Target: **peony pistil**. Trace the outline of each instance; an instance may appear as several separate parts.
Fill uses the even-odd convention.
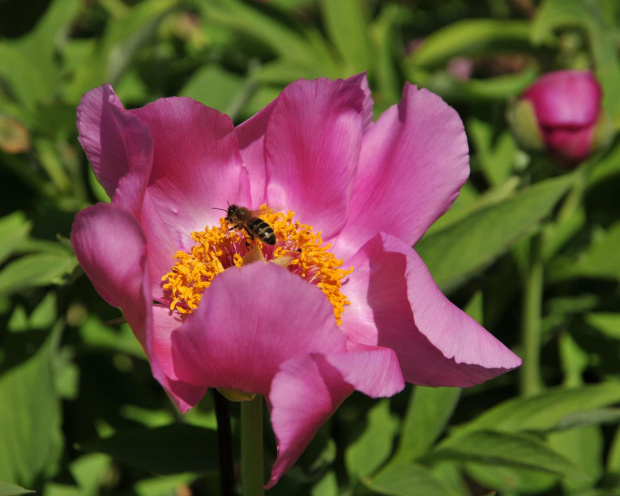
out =
[[[345,308],[350,302],[341,290],[344,278],[353,272],[353,268],[345,269],[341,268],[344,261],[329,251],[330,244],[324,244],[320,232],[315,232],[313,227],[294,220],[294,212],[275,213],[264,204],[257,215],[273,228],[277,242],[272,246],[264,243],[256,237],[251,237],[241,229],[233,229],[225,218],[221,218],[219,226],[207,226],[204,231],[195,231],[190,234],[196,244],[188,252],[180,251],[176,252],[173,258],[177,260],[169,272],[162,277],[163,287],[169,299],[169,309],[184,314],[192,313],[197,308],[204,292],[211,284],[216,276],[233,267],[239,268],[258,261],[273,263],[281,266],[319,288],[332,304],[335,318],[339,326],[342,322],[341,318]]]

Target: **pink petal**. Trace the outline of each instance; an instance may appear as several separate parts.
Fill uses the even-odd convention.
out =
[[[349,394],[353,393],[353,387],[347,384],[337,370],[320,357],[306,356],[289,360],[283,364],[273,380],[271,391],[268,397],[271,413],[271,420],[278,446],[278,456],[272,468],[270,479],[265,489],[272,487],[297,460],[317,432]]]
[[[251,204],[250,208],[256,209],[266,202],[266,186],[267,180],[265,158],[265,135],[270,116],[277,100],[276,100],[249,119],[235,128],[239,143],[240,152],[245,165],[249,172],[251,193]]]
[[[532,101],[538,118],[542,126],[585,126],[596,123],[599,114],[602,91],[596,79],[590,71],[563,70],[549,73],[541,76],[522,96]]]
[[[145,330],[149,298],[144,289],[144,285],[148,280],[148,275],[145,270],[145,239],[136,220],[127,212],[114,205],[100,203],[78,212],[74,221],[71,234],[71,241],[78,261],[98,292],[110,305],[126,309],[125,317],[141,343],[145,344]]]
[[[490,379],[520,365],[521,360],[475,321],[448,300],[437,287],[422,260],[406,243],[391,235],[382,233],[371,240],[353,257],[352,262],[355,268],[346,291],[351,301],[360,298],[364,300],[343,314],[343,329],[349,339],[368,345],[374,344],[393,349],[398,356],[405,380],[410,383],[432,386],[449,386],[468,387]]]
[[[160,278],[171,269],[175,252],[179,250],[188,251],[194,243],[190,236],[191,232],[204,230],[205,226],[217,224],[225,214],[212,207],[227,208],[228,202],[244,205],[250,200],[247,170],[243,167],[233,126],[229,117],[188,98],[165,98],[132,111],[149,129],[154,141],[153,166],[144,202],[141,223],[148,241],[148,258],[154,297],[161,298]]]
[[[230,388],[252,393],[267,395],[273,378],[282,363],[290,358],[314,353],[346,351],[346,340],[336,325],[332,306],[320,290],[275,264],[255,263],[240,269],[232,268],[217,276],[204,294],[197,310],[187,318],[183,326],[172,334],[172,351],[176,377],[195,385]]]
[[[159,363],[159,357],[151,352],[150,339],[154,331],[151,310],[151,298],[149,292],[149,277],[146,268],[146,242],[137,222],[129,213],[113,204],[98,204],[81,211],[76,215],[71,234],[71,240],[78,261],[100,295],[113,306],[121,308],[126,319],[149,357],[154,376],[163,386],[181,410],[185,410],[197,402],[204,392],[194,386],[168,380]]]
[[[278,457],[272,469],[270,480],[266,488],[273,486],[285,472],[294,464],[320,427],[333,413],[354,388],[376,398],[394,395],[405,387],[396,355],[393,350],[377,347],[359,347],[358,350],[346,353],[336,353],[291,359],[283,364],[274,379],[268,399],[270,405],[273,428],[278,442]]]
[[[363,73],[350,77],[345,80],[346,83],[353,84],[360,87],[363,91],[365,96],[363,104],[363,132],[366,133],[373,123],[373,109],[374,103],[368,82],[366,73]]]
[[[183,322],[177,312],[171,312],[167,305],[156,304],[152,306],[153,327],[156,331],[149,336],[148,347],[150,354],[157,356],[160,364],[166,375],[173,380],[178,380],[174,372],[172,353],[172,333],[181,327]]]
[[[128,210],[139,217],[144,194],[151,168],[153,141],[146,126],[124,109],[110,85],[105,85],[94,89],[85,94],[77,110],[77,125],[79,132],[79,140],[91,163],[96,176],[114,203]]]
[[[268,203],[275,210],[293,209],[301,222],[312,225],[323,233],[323,238],[327,239],[336,234],[343,226],[347,213],[351,179],[357,165],[361,141],[365,95],[360,87],[340,80],[334,81],[321,79],[314,81],[299,80],[286,87],[278,99],[271,115],[265,138],[268,184],[267,189]]]
[[[271,114],[278,100],[274,100],[262,110],[243,123],[236,127],[240,150],[244,163],[249,170],[252,201],[252,208],[256,208],[266,202],[266,185],[267,181],[265,159],[265,135]],[[361,88],[364,93],[363,112],[363,128],[364,132],[371,126],[373,115],[372,111],[373,103],[365,72],[347,79],[344,82]]]
[[[379,231],[390,233],[412,245],[416,243],[432,223],[450,207],[469,174],[467,141],[462,122],[457,113],[436,95],[406,83],[401,104],[388,109],[371,128],[364,138],[350,206],[350,212],[345,229],[339,236],[334,252],[341,256],[354,252]]]
[[[543,133],[545,137],[545,141],[549,149],[553,153],[562,160],[572,163],[579,163],[589,156],[592,151],[592,145],[596,128],[596,123],[590,126],[581,128],[543,128]]]
[[[109,196],[112,197],[119,180],[128,170],[128,165],[125,155],[123,137],[117,128],[115,114],[112,114],[112,108],[123,108],[112,87],[107,84],[96,88],[84,94],[77,109],[77,126],[79,133],[78,139],[91,163],[95,174]]]
[[[358,343],[354,343],[349,346],[349,352],[345,354],[326,354],[324,359],[340,372],[345,381],[359,391],[373,398],[393,396],[404,388],[405,384],[397,355],[392,349],[378,346],[365,346]]]

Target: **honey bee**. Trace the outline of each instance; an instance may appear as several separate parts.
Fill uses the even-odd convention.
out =
[[[266,222],[256,215],[260,212],[250,210],[245,207],[240,207],[236,205],[229,205],[227,210],[215,208],[227,212],[225,219],[228,224],[232,225],[232,229],[244,230],[250,239],[257,237],[263,242],[269,245],[275,245],[276,241],[276,236],[272,227]]]

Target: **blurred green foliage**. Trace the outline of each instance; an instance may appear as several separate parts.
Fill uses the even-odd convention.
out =
[[[404,80],[427,87],[456,107],[465,122],[471,148],[472,176],[453,207],[416,246],[442,288],[518,354],[524,351],[519,333],[524,274],[528,271],[528,246],[533,235],[543,238],[544,286],[540,379],[547,389],[535,396],[519,396],[518,372],[469,390],[413,388],[389,400],[376,401],[353,395],[321,430],[299,462],[269,494],[475,496],[484,494],[599,496],[620,495],[620,195],[620,147],[617,141],[572,173],[561,173],[541,158],[519,151],[505,121],[505,106],[542,72],[563,68],[592,68],[603,86],[605,109],[620,126],[619,2],[615,0],[383,0],[273,0],[269,2],[225,0],[0,0],[0,359],[0,495],[26,494],[31,488],[46,496],[218,494],[217,456],[211,395],[186,416],[179,415],[152,377],[142,351],[127,325],[105,324],[121,315],[102,301],[80,270],[67,240],[76,211],[94,202],[108,200],[94,179],[76,139],[75,110],[84,91],[111,82],[125,105],[137,107],[162,96],[186,95],[229,114],[238,124],[271,101],[287,83],[299,78],[344,77],[367,71],[378,113],[398,101]],[[267,462],[275,458],[274,440],[269,438]],[[238,412],[233,410],[233,430],[237,436]]]

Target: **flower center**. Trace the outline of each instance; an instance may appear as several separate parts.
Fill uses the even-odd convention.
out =
[[[174,256],[177,261],[169,272],[162,277],[163,287],[170,302],[170,309],[183,314],[191,313],[196,309],[205,290],[209,287],[216,276],[232,266],[240,267],[260,260],[280,265],[319,288],[333,305],[336,322],[340,325],[344,307],[350,303],[341,290],[342,279],[354,270],[340,268],[343,262],[328,251],[330,244],[323,245],[320,231],[315,233],[312,226],[302,224],[294,220],[294,212],[274,213],[264,204],[256,216],[268,224],[274,231],[276,240],[274,245],[261,242],[260,236],[239,225],[234,229],[225,218],[220,219],[220,226],[206,227],[204,231],[190,233],[196,244],[189,252],[177,251]],[[264,228],[264,223],[254,223]]]

